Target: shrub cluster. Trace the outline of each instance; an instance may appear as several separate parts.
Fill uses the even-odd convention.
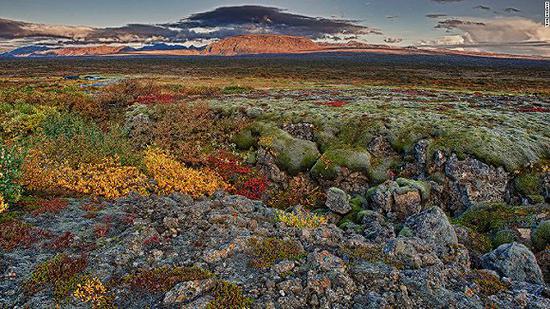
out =
[[[0,213],[7,210],[9,203],[13,203],[18,201],[21,195],[22,190],[21,187],[17,181],[20,175],[21,157],[16,149],[12,147],[8,147],[0,143]]]
[[[318,215],[303,211],[299,211],[295,213],[291,213],[280,210],[276,210],[276,220],[284,223],[289,226],[299,228],[315,228],[327,223],[327,219],[323,216]]]
[[[199,197],[205,195],[210,195],[219,189],[224,189],[228,188],[227,183],[219,176],[214,172],[209,169],[196,169],[185,167],[185,165],[177,161],[166,152],[157,148],[150,148],[145,151],[144,163],[148,172],[156,182],[156,188],[159,193],[168,194],[175,192],[179,192],[185,194],[195,197]]]

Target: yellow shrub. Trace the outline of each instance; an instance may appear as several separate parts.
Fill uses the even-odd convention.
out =
[[[215,173],[208,169],[201,169],[199,170],[185,167],[183,164],[175,160],[165,152],[156,148],[150,148],[146,150],[144,162],[149,174],[156,180],[159,193],[168,194],[174,192],[178,192],[190,195],[194,197],[199,197],[205,195],[209,195],[213,193],[218,189],[225,189],[229,186]]]
[[[3,197],[0,193],[0,213],[1,213],[7,210],[8,206],[6,202],[5,202]]]
[[[73,296],[83,302],[88,303],[92,302],[93,308],[109,308],[115,306],[111,306],[111,296],[107,294],[107,289],[99,279],[94,277],[87,277],[83,284],[78,284],[76,289],[73,293]]]
[[[147,194],[147,177],[135,167],[129,166],[121,166],[117,157],[110,157],[105,159],[100,163],[81,164],[75,169],[68,167],[62,167],[60,171],[61,173],[58,178],[58,185],[69,190],[80,193],[107,197],[108,198],[116,198],[125,196],[132,192],[140,194]]]
[[[323,216],[321,216],[307,212],[300,211],[296,213],[291,213],[279,210],[276,210],[276,220],[284,223],[289,226],[299,228],[315,228],[323,224],[327,224],[327,219]]]
[[[22,185],[26,187],[27,190],[36,191],[50,191],[56,187],[57,187],[57,177],[59,177],[59,172],[60,164],[57,163],[49,159],[42,151],[33,148],[29,150],[28,154],[26,156],[22,166],[22,176],[21,181]]]
[[[26,158],[23,168],[23,184],[27,189],[35,191],[51,191],[57,189],[63,189],[79,193],[114,198],[125,196],[132,192],[143,194],[147,194],[147,177],[136,168],[131,166],[122,166],[117,157],[109,157],[104,159],[98,163],[81,163],[75,168],[71,167],[67,164],[58,163],[49,159],[42,152],[35,150],[31,150]]]

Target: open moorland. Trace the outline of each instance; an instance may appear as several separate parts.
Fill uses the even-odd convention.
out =
[[[239,56],[0,59],[0,308],[87,308],[417,308],[454,306],[458,308],[549,308],[550,304],[550,61],[431,55],[333,54]]]

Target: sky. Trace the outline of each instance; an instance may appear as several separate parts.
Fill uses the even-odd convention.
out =
[[[146,44],[158,42],[199,46],[232,35],[248,33],[275,33],[306,36],[318,41],[343,42],[350,40],[364,41],[368,43],[404,46],[439,47],[508,53],[550,56],[550,28],[544,28],[544,0],[340,0],[266,1],[158,0],[154,1],[134,0],[0,0],[0,51],[35,44],[71,45],[86,44]]]

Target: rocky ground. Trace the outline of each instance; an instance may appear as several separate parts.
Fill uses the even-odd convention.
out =
[[[428,208],[406,218],[398,235],[394,231],[398,228],[378,212],[368,212],[361,221],[365,228],[361,233],[327,224],[314,228],[293,228],[275,220],[274,210],[259,202],[220,192],[208,199],[196,200],[181,195],[141,197],[135,196],[111,201],[72,200],[56,213],[47,212],[26,215],[19,219],[40,229],[32,232],[43,236],[33,238],[26,246],[0,251],[0,271],[2,275],[0,303],[7,307],[49,308],[60,302],[63,307],[82,307],[83,303],[59,293],[58,281],[36,281],[39,265],[63,254],[65,265],[78,265],[77,270],[67,266],[64,271],[91,275],[104,283],[111,302],[122,308],[171,307],[198,308],[215,305],[213,301],[221,297],[236,298],[216,291],[216,283],[231,282],[241,288],[244,296],[239,305],[261,308],[293,308],[320,307],[325,308],[436,307],[481,308],[492,306],[503,308],[549,308],[550,293],[534,255],[526,246],[515,242],[503,245],[480,257],[481,269],[473,269],[469,251],[462,242],[462,238],[439,207]],[[209,275],[176,276],[173,272],[184,268]],[[347,206],[347,199],[328,198],[329,207]]]

